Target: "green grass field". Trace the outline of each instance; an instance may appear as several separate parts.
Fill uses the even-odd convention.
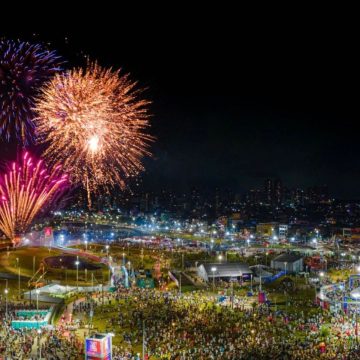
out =
[[[64,253],[60,250],[37,247],[28,247],[26,248],[13,249],[9,251],[4,251],[0,252],[0,273],[9,274],[16,278],[8,280],[8,287],[12,295],[13,294],[18,294],[19,282],[18,283],[19,267],[20,269],[20,284],[21,292],[28,290],[28,282],[33,275],[34,271],[36,272],[39,268],[44,259],[50,256],[58,256]],[[46,268],[45,280],[56,280],[61,284],[66,284],[72,286],[76,286],[76,270],[56,269],[52,269]],[[79,270],[79,286],[91,285],[91,274],[94,274],[95,283],[103,283],[107,281],[109,277],[109,272],[106,265],[101,264],[100,269],[92,271],[86,271]],[[6,286],[6,281],[0,278],[0,288]]]

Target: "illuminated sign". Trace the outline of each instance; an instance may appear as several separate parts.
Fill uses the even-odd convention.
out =
[[[112,360],[112,342],[111,335],[107,334],[96,334],[91,337],[86,339],[85,344],[85,352],[87,360]]]
[[[86,354],[90,356],[100,356],[101,354],[101,341],[96,339],[86,339]]]

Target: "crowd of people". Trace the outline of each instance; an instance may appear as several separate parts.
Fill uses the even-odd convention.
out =
[[[305,360],[312,359],[341,360],[360,359],[357,318],[341,313],[331,315],[326,311],[321,311],[312,300],[297,300],[290,305],[302,311],[289,311],[287,306],[281,310],[267,303],[248,306],[240,302],[240,306],[233,306],[234,302],[218,302],[221,297],[202,290],[185,293],[161,291],[154,289],[125,288],[118,283],[113,292],[102,291],[94,294],[80,294],[78,300],[68,306],[67,310],[71,312],[71,320],[67,321],[64,316],[55,327],[42,328],[40,332],[35,329],[14,330],[10,322],[16,318],[16,311],[35,308],[23,303],[8,302],[6,308],[4,302],[0,302],[0,315],[2,320],[0,332],[0,359],[34,360],[39,359],[59,360],[63,359],[75,360],[84,358],[84,334],[94,331],[114,333],[113,344],[113,360],[142,360],[142,349],[145,349],[145,358],[151,360],[161,359],[172,360],[253,360],[258,359]],[[73,324],[77,324],[76,329],[69,330]]]
[[[95,317],[101,318],[105,326],[102,330],[115,333],[117,340],[113,355],[114,360],[137,359],[144,343],[146,358],[153,359],[184,360],[250,359],[360,359],[354,322],[341,316],[333,317],[318,312],[307,315],[302,312],[290,315],[283,311],[276,311],[265,304],[251,308],[219,306],[216,297],[211,297],[200,291],[182,295],[151,290],[132,289],[128,290],[119,288],[117,292],[101,297],[95,298],[92,305],[95,311]],[[77,308],[78,315],[86,314],[88,304]],[[322,328],[330,329],[329,335]],[[331,320],[331,326],[326,325]]]
[[[18,316],[16,311],[23,310],[35,310],[35,306],[27,303],[9,301],[6,305],[3,300],[0,304],[1,329],[0,330],[0,359],[29,360],[36,360],[40,359],[53,360],[76,360],[84,357],[83,347],[80,339],[78,339],[74,333],[69,332],[65,332],[61,326],[57,328],[53,327],[42,327],[41,329],[29,328],[14,329],[11,323],[14,320],[26,319],[22,316]],[[27,320],[39,320],[40,318],[37,314],[28,318]],[[49,308],[44,306],[40,306],[40,310],[42,307]]]

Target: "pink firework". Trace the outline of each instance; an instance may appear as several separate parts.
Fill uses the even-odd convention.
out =
[[[10,239],[14,242],[22,234],[26,232],[34,219],[39,213],[41,209],[48,208],[58,200],[68,186],[68,180],[67,175],[63,173],[60,166],[57,166],[53,169],[47,169],[43,163],[43,160],[34,160],[27,151],[21,157],[21,161],[12,163],[5,174],[0,175],[0,230]]]

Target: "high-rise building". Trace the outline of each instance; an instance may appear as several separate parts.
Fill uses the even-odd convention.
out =
[[[264,199],[265,203],[270,204],[272,204],[273,193],[274,187],[274,183],[272,179],[267,179],[264,184]]]
[[[325,203],[329,202],[329,196],[328,187],[325,185],[321,186],[317,186],[309,187],[307,190],[307,194],[308,202],[311,203]]]
[[[280,179],[267,179],[264,184],[264,202],[270,205],[279,205],[282,203],[283,199],[283,188],[282,183]]]
[[[276,179],[274,182],[273,200],[273,204],[279,205],[282,204],[283,198],[283,188],[282,183],[280,179]]]

